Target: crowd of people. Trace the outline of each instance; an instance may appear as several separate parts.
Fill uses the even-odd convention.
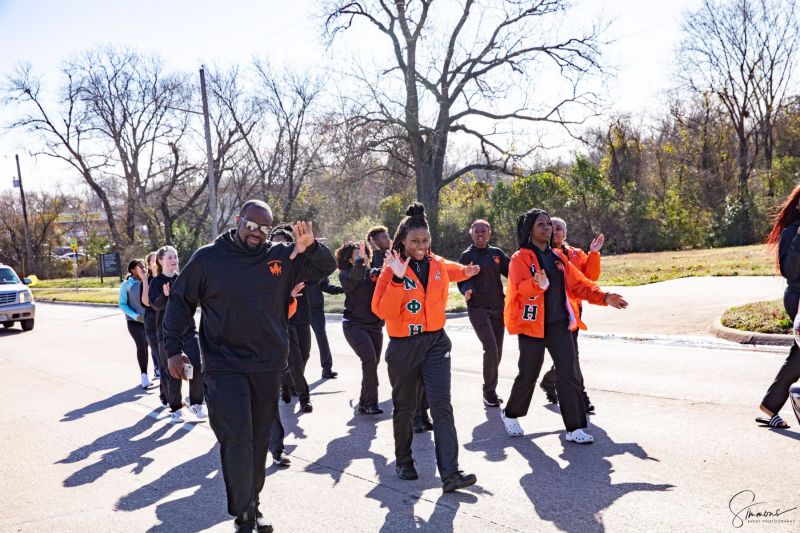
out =
[[[628,303],[619,295],[599,288],[601,234],[591,243],[588,254],[566,243],[567,223],[535,208],[520,215],[517,226],[518,249],[511,256],[491,245],[491,223],[476,219],[468,229],[472,243],[455,262],[434,255],[424,207],[418,203],[410,205],[392,238],[384,226],[372,227],[362,241],[347,242],[334,253],[314,236],[312,222],[274,227],[271,209],[262,201],[246,201],[235,219],[236,227],[220,235],[214,243],[198,249],[180,273],[176,249],[168,245],[129,265],[129,276],[120,289],[120,303],[135,343],[143,389],[159,380],[161,403],[170,409],[172,422],[184,422],[188,412],[198,419],[207,417],[218,440],[229,509],[238,531],[272,532],[259,507],[267,455],[271,452],[275,466],[288,466],[277,403],[297,395],[301,413],[313,412],[306,375],[313,329],[319,348],[323,379],[336,379],[324,326],[322,292],[345,295],[342,333],[361,362],[362,373],[357,412],[365,416],[380,415],[378,388],[385,329],[388,340],[384,356],[391,392],[396,474],[404,481],[418,478],[411,447],[414,433],[433,430],[436,461],[444,493],[474,485],[477,476],[461,471],[458,460],[459,445],[451,400],[451,343],[444,329],[450,282],[456,282],[467,303],[468,315],[483,349],[483,403],[489,408],[496,408],[509,436],[523,435],[519,419],[527,414],[547,349],[555,365],[542,381],[548,400],[559,404],[569,442],[584,444],[593,442],[586,425],[594,408],[587,395],[578,358],[577,331],[586,327],[581,320],[581,302],[625,308]],[[505,331],[518,336],[519,366],[506,406],[498,391],[498,373]],[[147,372],[149,346],[155,368],[152,381]],[[199,333],[194,318],[198,305],[203,310]],[[338,267],[340,287],[327,279]],[[189,396],[182,397],[181,381],[189,380]],[[509,278],[506,291],[501,277]]]

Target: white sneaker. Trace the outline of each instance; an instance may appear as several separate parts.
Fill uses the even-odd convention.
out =
[[[142,372],[141,377],[141,387],[142,389],[146,389],[150,387],[151,386],[151,382],[147,374]]]
[[[505,416],[505,408],[501,412],[501,418],[505,426],[507,432],[509,436],[522,436],[524,432],[519,423],[517,418],[509,418]]]
[[[196,418],[201,419],[207,418],[207,414],[203,405],[201,404],[194,404],[189,407],[189,410]]]
[[[185,422],[185,415],[184,410],[185,409],[181,408],[171,413],[171,417],[170,422],[175,424],[177,423],[181,423]]]
[[[571,442],[575,442],[579,444],[588,444],[593,442],[593,437],[582,430],[584,429],[577,429],[573,431],[566,433],[566,440]]]

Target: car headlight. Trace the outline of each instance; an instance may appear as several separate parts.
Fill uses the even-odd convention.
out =
[[[32,300],[32,295],[30,291],[26,290],[27,291],[21,291],[19,294],[19,302],[22,303],[30,303]]]

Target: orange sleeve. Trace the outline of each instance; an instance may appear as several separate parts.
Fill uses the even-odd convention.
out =
[[[508,279],[510,284],[514,284],[517,288],[517,292],[524,298],[528,298],[543,294],[545,291],[541,289],[532,276],[530,272],[530,266],[526,264],[521,255],[514,255],[511,260]]]
[[[567,272],[566,281],[573,296],[596,305],[605,305],[604,300],[605,294],[595,282],[589,279],[576,267],[572,263],[567,263]]]
[[[599,252],[589,252],[588,255],[580,249],[580,253],[584,256],[583,266],[581,270],[584,275],[589,279],[596,282],[599,279],[601,271],[601,256]]]
[[[386,320],[399,318],[402,314],[403,310],[402,301],[404,294],[403,285],[392,283],[393,273],[390,268],[384,268],[380,275],[376,285],[371,304],[372,312],[380,318]]]
[[[289,305],[288,310],[288,318],[291,319],[296,313],[298,304],[296,298],[292,298]]]
[[[459,282],[464,280],[469,279],[464,272],[465,266],[459,263],[457,263],[444,259],[441,260],[441,261],[447,273],[450,282]]]

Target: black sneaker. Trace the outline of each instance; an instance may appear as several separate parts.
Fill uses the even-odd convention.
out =
[[[444,479],[443,486],[443,492],[448,493],[454,492],[456,490],[465,488],[476,483],[477,477],[473,474],[464,475],[463,471],[458,471]]]
[[[290,403],[291,401],[291,396],[290,392],[288,388],[284,386],[281,386],[280,391],[280,397],[282,401],[286,404]]]
[[[396,472],[399,477],[404,480],[414,480],[418,479],[418,474],[413,463],[414,462],[402,465],[396,465]]]
[[[493,395],[484,396],[483,399],[484,404],[489,407],[499,407],[503,402],[502,398],[501,398],[495,394],[491,394]]]
[[[328,371],[323,371],[322,376],[323,379],[336,379],[338,375],[338,372],[330,371],[332,370],[326,370]]]
[[[382,414],[385,412],[376,405],[365,407],[363,405],[359,405],[358,410],[358,414],[373,415],[377,415]]]
[[[250,516],[246,511],[238,516],[234,521],[235,529],[234,528],[235,533],[254,533],[256,525],[255,518]],[[272,528],[270,526],[270,530],[265,530],[269,533],[272,532]]]
[[[291,464],[291,460],[284,454],[282,453],[276,457],[273,455],[273,465],[277,467],[284,468],[288,468]]]
[[[554,404],[558,404],[558,398],[557,393],[555,388],[550,386],[546,386],[544,383],[540,383],[540,388],[545,392],[548,402]]]
[[[263,515],[260,511],[256,510],[255,529],[256,533],[273,533],[273,526],[265,519]]]
[[[414,433],[420,433],[433,430],[433,425],[430,419],[426,413],[421,416],[415,416],[414,420],[413,429]]]
[[[586,406],[586,413],[592,415],[596,414],[595,413],[595,407],[593,404],[589,403],[587,403]]]
[[[301,403],[301,406],[300,411],[304,413],[310,413],[313,411],[313,407],[311,403],[309,402],[304,402],[306,403]]]

